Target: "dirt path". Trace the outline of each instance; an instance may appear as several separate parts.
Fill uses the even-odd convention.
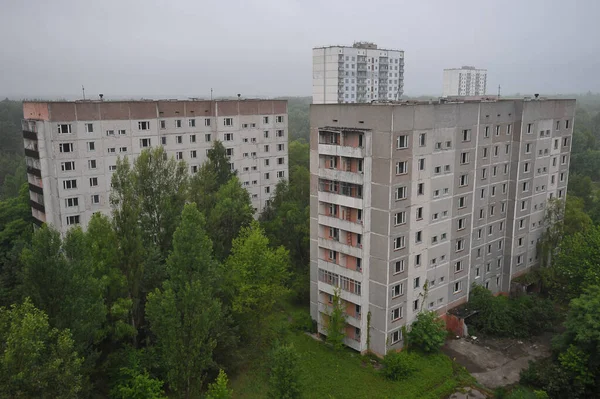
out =
[[[465,339],[449,340],[443,349],[445,353],[467,369],[477,380],[481,384],[492,389],[499,387],[518,383],[521,370],[527,368],[529,361],[546,357],[550,355],[549,337],[543,336],[535,339],[525,341],[509,339],[493,339],[481,340]]]

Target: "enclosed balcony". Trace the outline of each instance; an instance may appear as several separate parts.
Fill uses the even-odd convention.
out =
[[[321,129],[319,132],[319,154],[324,155],[333,155],[357,158],[364,158],[364,137],[365,131],[348,129]]]

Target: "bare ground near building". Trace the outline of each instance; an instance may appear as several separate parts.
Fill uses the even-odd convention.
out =
[[[547,333],[540,336],[528,339],[488,338],[473,338],[449,339],[443,349],[443,352],[463,366],[475,377],[480,384],[490,389],[511,385],[519,382],[519,375],[522,370],[528,367],[528,362],[550,356],[550,345],[552,334]]]

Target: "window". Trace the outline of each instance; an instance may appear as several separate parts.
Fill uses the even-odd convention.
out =
[[[435,144],[435,148],[436,150],[440,150],[442,147],[442,143],[440,142],[436,142]]]
[[[424,171],[425,169],[425,160],[424,158],[420,158],[419,160],[418,158],[418,168],[420,171]]]
[[[176,143],[178,144],[182,144],[183,140],[183,136],[179,135],[177,136],[176,137]]]
[[[420,286],[420,277],[416,277],[415,279],[414,277],[413,284],[413,288],[419,288]]]
[[[417,299],[413,301],[413,311],[418,311],[419,309],[419,299]]]
[[[500,132],[500,125],[496,125],[495,134],[497,136],[499,136]]]
[[[65,190],[72,189],[76,189],[77,187],[77,181],[76,179],[73,179],[69,180],[64,180],[63,183],[63,187]]]
[[[416,210],[416,220],[422,220],[423,218],[423,207],[418,207]]]
[[[264,152],[269,152],[269,145],[264,145]]]
[[[277,173],[277,177],[280,178],[284,178],[285,176],[285,171],[278,171]]]
[[[497,157],[499,153],[499,146],[495,145],[497,146],[494,146],[494,156]]]
[[[92,177],[89,179],[90,187],[93,187],[98,186],[98,178],[96,177]]]
[[[190,143],[196,143],[196,136],[197,135],[194,134],[190,135]]]
[[[569,120],[565,120],[565,128],[568,129],[569,127],[569,123],[570,121]]]
[[[459,187],[463,187],[467,185],[468,185],[468,175],[466,174],[462,175],[461,175],[459,179]]]
[[[277,161],[278,165],[282,165],[285,164],[285,159],[282,157],[278,158],[277,157]]]
[[[76,225],[80,224],[80,216],[78,215],[74,215],[72,216],[67,216],[66,220],[66,224],[69,225]]]
[[[176,152],[176,160],[182,160],[183,158],[183,152]]]
[[[422,133],[420,134],[419,135],[419,145],[420,147],[424,147],[426,144],[426,133]]]
[[[160,129],[165,129],[166,127],[166,121],[164,120],[160,120]]]
[[[396,213],[395,212],[394,218],[394,222],[396,226],[399,225],[406,223],[406,212],[404,211]]]
[[[464,244],[464,239],[461,238],[456,240],[456,252],[458,252],[464,250],[465,242]]]
[[[209,118],[205,118],[205,126],[211,126],[211,120]]]
[[[415,267],[417,267],[421,266],[421,254],[417,254],[416,256],[415,254]]]
[[[434,169],[434,173],[436,174],[440,174],[441,172],[441,168],[440,166],[436,166]]]
[[[486,179],[487,177],[487,168],[483,168],[481,171],[481,179]]]
[[[403,284],[401,283],[393,286],[392,287],[392,298],[399,297],[397,296],[403,295]]]
[[[150,122],[148,121],[141,121],[139,122],[138,123],[138,130],[149,130],[150,128]]]
[[[466,129],[462,130],[462,141],[465,142],[470,141],[470,137],[471,133],[470,129]]]
[[[485,126],[484,134],[484,138],[488,138],[489,136],[489,126]]]
[[[195,150],[191,150],[190,153],[190,158],[194,159],[197,158],[197,151]]]
[[[266,172],[268,173],[264,173],[264,178],[265,180],[269,180],[270,178],[270,173]]]
[[[402,200],[407,198],[407,191],[405,186],[401,186],[403,187],[398,187],[396,188],[396,192],[395,199],[398,200]]]
[[[233,133],[225,133],[223,137],[224,137],[224,141],[232,141],[233,139]]]
[[[402,316],[402,307],[400,307],[393,309],[391,312],[391,317],[392,321],[394,321],[399,320]]]
[[[506,134],[509,135],[511,134],[511,129],[512,125],[508,124],[507,127]]]
[[[116,165],[109,165],[109,171],[116,171],[117,168]]]
[[[455,273],[457,273],[463,271],[463,265],[462,261],[459,261],[455,263]]]
[[[75,169],[75,162],[73,161],[68,161],[66,162],[62,162],[61,165],[61,170],[64,171],[74,171]]]
[[[534,124],[530,123],[528,124],[527,125],[527,132],[528,134],[532,133],[532,125]]]
[[[521,201],[521,209],[522,211],[526,209],[526,201]]]
[[[482,150],[482,156],[483,158],[487,158],[488,154],[488,149],[487,147],[483,147]]]
[[[127,152],[127,147],[120,147],[119,151],[122,153],[125,152]]]
[[[205,142],[210,142],[211,140],[211,134],[205,134]]]
[[[402,135],[397,138],[397,149],[404,149],[408,148],[408,136],[406,135]]]
[[[265,189],[265,193],[269,194],[270,192],[270,186],[266,186]]]
[[[226,148],[226,155],[228,156],[232,156],[234,155],[234,151],[233,148]],[[254,152],[253,154],[255,154]]]
[[[126,130],[124,129],[119,129],[118,132],[119,135],[126,135]]]
[[[399,236],[401,237],[396,237],[394,241],[394,250],[397,250],[405,248],[405,237],[403,236]]]
[[[418,183],[417,188],[417,194],[420,195],[424,195],[424,183]]]
[[[97,164],[95,159],[91,159],[93,160],[88,160],[88,168],[91,169],[95,169],[97,168]]]
[[[264,131],[264,138],[269,138],[269,131]]]
[[[161,138],[161,143],[163,146],[167,144],[167,138],[168,137],[164,136],[162,137]]]
[[[457,230],[463,230],[466,226],[466,218],[459,218],[458,221],[458,225]]]
[[[284,121],[284,117],[282,116],[276,116],[276,123],[283,123]]]
[[[59,146],[59,152],[62,153],[69,153],[74,151],[74,147],[73,143],[60,143]]]
[[[404,272],[405,268],[405,261],[403,258],[402,260],[396,261],[394,267],[394,274],[398,274]]]
[[[461,290],[462,292],[462,281],[457,281],[456,283],[455,281],[453,288],[454,288],[453,293],[455,294],[460,292]]]
[[[407,161],[396,162],[396,173],[397,175],[406,174],[408,171]]]
[[[527,143],[525,147],[525,153],[527,154],[531,153],[531,144],[529,143]]]
[[[564,165],[567,163],[567,156],[565,155],[564,154],[561,158],[561,164]]]
[[[224,126],[233,126],[233,118],[224,118]]]
[[[99,194],[95,194],[91,196],[91,200],[92,204],[99,204],[100,202],[100,198]]]
[[[151,139],[149,138],[142,138],[144,139],[140,139],[140,147],[142,148],[146,148],[151,146]]]
[[[529,166],[530,166],[529,162],[526,162],[522,165],[524,166],[523,170],[524,168],[524,173],[528,173],[530,170]]]
[[[108,149],[107,147],[107,152],[110,153],[115,153],[116,151],[116,147],[109,147]]]
[[[264,124],[268,124],[269,122],[269,117],[267,116],[263,116],[263,122]]]
[[[188,126],[190,127],[194,127],[196,126],[196,122],[195,119],[189,119],[188,122]]]
[[[277,144],[277,151],[284,151],[285,147],[285,145],[283,144]]]
[[[71,128],[71,124],[59,124],[58,127],[58,133],[61,134],[65,134],[72,133]]]
[[[415,234],[415,243],[421,243],[422,241],[422,231],[417,231]]]
[[[77,207],[78,205],[78,199],[77,197],[73,197],[71,198],[66,198],[65,201],[65,206],[68,207]]]

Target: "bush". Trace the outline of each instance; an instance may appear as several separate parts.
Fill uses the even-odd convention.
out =
[[[381,362],[383,366],[382,373],[387,379],[398,381],[406,378],[418,370],[416,365],[418,356],[407,351],[398,352],[392,351],[387,353]]]
[[[299,356],[293,345],[280,345],[275,347],[271,355],[271,368],[269,384],[270,386],[269,397],[273,399],[295,399],[301,397],[301,391],[299,371]]]
[[[305,310],[300,311],[295,311],[292,315],[293,322],[292,320],[291,328],[296,331],[307,332],[313,332],[313,320],[309,312]]]
[[[556,362],[551,359],[545,359],[535,362],[529,361],[529,367],[520,373],[520,383],[531,386],[543,390],[550,398],[569,398],[576,399],[585,397],[585,387],[574,382],[566,371]]]
[[[474,285],[469,297],[468,308],[478,312],[469,319],[469,326],[478,334],[505,337],[528,337],[552,329],[557,319],[557,316],[552,301],[534,296],[524,296],[512,299],[502,296],[495,297],[490,291],[479,285]]]
[[[411,346],[415,346],[424,351],[429,353],[439,351],[444,344],[447,334],[444,321],[438,317],[436,313],[432,311],[418,314],[417,319],[412,325],[409,333],[408,334],[408,341]]]

